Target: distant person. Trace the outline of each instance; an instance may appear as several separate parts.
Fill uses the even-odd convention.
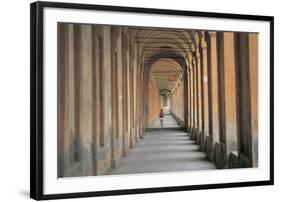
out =
[[[162,108],[160,111],[160,114],[159,115],[161,127],[163,127],[164,113]]]

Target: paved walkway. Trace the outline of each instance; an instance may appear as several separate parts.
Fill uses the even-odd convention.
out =
[[[136,147],[129,151],[129,155],[121,159],[121,163],[119,167],[109,173],[110,174],[126,174],[141,173],[164,172],[180,171],[197,170],[216,169],[215,165],[207,160],[205,153],[199,151],[199,146],[195,144],[194,140],[191,140],[187,133],[179,128],[177,129],[175,124],[170,124],[172,121],[172,116],[166,116],[167,120],[167,125],[174,128],[168,128],[154,129],[150,131],[145,133],[144,138],[140,140]]]

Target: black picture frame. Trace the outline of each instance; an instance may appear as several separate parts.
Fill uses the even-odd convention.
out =
[[[204,12],[187,11],[179,10],[154,9],[146,8],[125,7],[68,3],[48,2],[35,2],[30,5],[30,64],[30,138],[30,197],[37,200],[56,199],[99,196],[118,195],[160,192],[183,191],[190,190],[213,189],[220,188],[270,185],[274,185],[274,17],[270,16],[246,15],[224,13]],[[43,40],[43,29],[44,17],[43,12],[44,8],[78,9],[85,10],[114,11],[118,11],[136,13],[159,14],[181,16],[190,16],[212,18],[235,19],[242,20],[265,21],[270,22],[270,90],[270,105],[268,109],[270,113],[270,179],[263,181],[256,181],[233,183],[210,184],[166,187],[160,187],[136,189],[103,191],[84,192],[74,193],[60,193],[48,195],[43,193],[43,130],[44,126],[43,121],[44,89],[43,82]]]

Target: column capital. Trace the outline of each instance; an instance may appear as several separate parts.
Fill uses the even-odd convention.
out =
[[[196,64],[196,57],[198,55],[194,55],[196,56],[194,57],[192,59],[193,64]]]
[[[197,48],[195,54],[197,58],[200,57],[200,53],[199,48]]]
[[[203,49],[201,50],[206,50],[207,48],[207,44],[205,43],[206,44],[202,44],[201,48]]]
[[[189,73],[191,71],[192,71],[193,68],[192,59],[189,59],[188,62],[189,63],[187,68],[188,68]]]
[[[206,50],[207,48],[207,44],[204,40],[201,44],[201,46],[202,50]]]
[[[207,47],[207,43],[204,36],[202,36],[201,39],[201,47],[202,49],[206,49]]]
[[[193,57],[193,53],[192,52],[188,52],[187,55],[188,56],[187,59],[189,60]]]

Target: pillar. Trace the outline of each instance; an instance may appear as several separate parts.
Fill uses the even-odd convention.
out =
[[[80,25],[81,33],[81,44],[80,48],[81,52],[81,58],[80,81],[80,102],[79,100],[80,108],[80,132],[79,130],[80,138],[80,146],[81,162],[82,174],[83,176],[92,175],[93,166],[92,165],[92,113],[89,113],[89,111],[92,107],[92,96],[88,96],[92,94],[92,63],[91,30],[91,25]]]
[[[235,59],[234,36],[234,32],[222,32],[222,56],[221,54],[222,65],[220,71],[222,71],[223,78],[222,79],[220,85],[224,86],[223,87],[222,102],[224,103],[220,106],[224,108],[224,133],[222,138],[224,139],[226,146],[227,155],[234,151],[235,152],[238,150],[237,145],[237,118],[236,95],[236,78]]]
[[[119,35],[117,42],[117,65],[116,69],[117,79],[117,84],[118,92],[117,97],[118,107],[117,116],[119,127],[118,125],[119,130],[118,139],[119,139],[118,144],[119,142],[119,153],[120,159],[122,156],[122,147],[123,135],[125,131],[123,125],[124,120],[123,105],[124,98],[123,85],[123,66],[122,64],[123,60],[122,53],[123,55],[122,48],[122,43],[121,28],[118,28],[118,37]]]
[[[104,114],[103,118],[104,124],[104,147],[102,152],[105,154],[104,160],[104,169],[106,170],[110,168],[110,164],[111,144],[112,124],[111,119],[111,105],[110,107],[111,99],[111,67],[110,69],[111,63],[111,54],[110,33],[110,26],[105,26],[103,27],[104,31],[103,44],[104,45],[103,50],[104,51],[103,58],[103,87],[102,85],[103,93],[103,101],[104,103],[103,108]]]
[[[217,53],[217,33],[215,32],[209,32],[209,49],[208,47],[209,53],[209,65],[210,65],[209,69],[210,73],[209,82],[211,86],[211,94],[210,92],[211,97],[209,107],[210,105],[211,115],[211,129],[210,133],[212,138],[213,145],[220,142],[219,141],[219,127],[220,129],[219,122],[219,117],[218,102],[219,104],[218,97],[218,74]]]
[[[194,131],[197,131],[198,126],[197,117],[198,113],[197,115],[198,108],[197,103],[197,75],[196,77],[197,73],[197,67],[195,63],[195,58],[193,57],[193,85],[193,125]]]
[[[257,168],[258,164],[258,34],[254,34],[250,33],[248,38],[249,42],[249,72],[250,88],[251,98],[250,96],[251,116],[251,141],[252,147],[251,146],[252,157],[251,155],[252,161],[252,166]]]
[[[111,91],[112,89],[111,98],[111,119],[112,127],[110,136],[111,148],[111,168],[116,168],[117,160],[119,156],[118,155],[119,143],[118,145],[119,129],[118,108],[118,95],[119,97],[118,80],[117,68],[118,66],[117,46],[118,38],[118,28],[112,28],[111,26],[110,30],[111,54],[111,62],[110,66],[111,72],[110,78],[111,76]]]
[[[193,67],[192,60],[190,60],[189,67],[189,84],[190,88],[189,86],[190,104],[190,119],[189,124],[190,130],[189,130],[191,133],[194,126],[194,97],[193,99],[194,95],[194,89],[193,85],[194,81],[193,80]]]
[[[209,136],[209,91],[208,93],[209,88],[208,84],[209,82],[208,73],[207,54],[207,45],[204,38],[202,38],[201,41],[201,52],[202,76],[202,93],[203,111],[203,128],[204,134],[205,136]]]
[[[186,95],[187,101],[187,131],[190,132],[191,124],[190,126],[191,112],[191,97],[190,88],[191,90],[190,83],[190,73],[189,66],[188,64],[187,71],[186,79],[187,87],[187,97]]]
[[[79,147],[75,148],[75,100],[75,71],[74,60],[75,56],[74,49],[74,25],[72,24],[68,24],[68,72],[67,77],[69,78],[65,81],[68,82],[65,86],[68,86],[68,96],[67,100],[64,101],[69,103],[68,104],[68,112],[69,110],[68,119],[68,124],[69,132],[68,130],[69,140],[69,152],[68,150],[69,159],[70,167],[74,165],[75,159],[75,150],[79,149]]]
[[[126,34],[127,34],[126,30],[123,30],[122,35],[122,81],[123,87],[122,85],[123,105],[123,140],[122,144],[123,150],[123,156],[125,156],[128,154],[129,144],[129,132],[128,127],[129,129],[128,116],[128,105],[129,107],[128,100],[128,39]]]
[[[182,86],[184,86],[183,90],[184,100],[184,125],[187,132],[188,132],[189,128],[189,84],[188,73],[189,75],[188,70],[188,66],[185,66],[184,72],[183,76],[184,74],[184,80],[183,78],[184,85]]]
[[[70,121],[69,117],[70,113],[70,103],[68,102],[70,91],[70,89],[68,85],[70,80],[71,80],[70,75],[71,71],[68,68],[71,62],[69,61],[70,57],[70,41],[71,41],[69,33],[70,34],[69,25],[65,24],[59,24],[58,29],[58,36],[59,50],[58,55],[59,53],[58,69],[59,67],[58,76],[59,80],[58,81],[58,101],[59,99],[58,108],[59,116],[58,120],[59,130],[58,129],[59,137],[59,157],[58,162],[59,166],[58,175],[60,177],[64,177],[68,175],[67,168],[69,168],[71,163],[70,146],[71,142],[70,141],[71,136]]]
[[[197,83],[196,84],[197,90],[196,88],[197,94],[197,123],[199,135],[202,131],[202,100],[201,83],[202,85],[201,76],[201,69],[200,54],[198,50],[197,49],[196,56],[196,69],[197,69],[196,73],[196,77]]]

